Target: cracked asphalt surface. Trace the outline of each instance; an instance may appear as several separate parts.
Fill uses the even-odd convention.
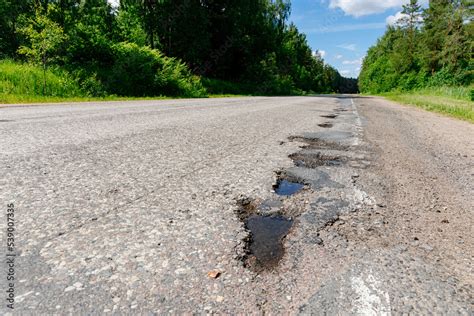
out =
[[[0,107],[0,199],[6,212],[8,202],[15,204],[16,244],[15,314],[103,314],[139,313],[162,314],[198,313],[343,314],[473,314],[473,259],[474,127],[470,124],[374,98],[351,96],[322,96],[318,97],[265,97],[187,100],[143,101]],[[258,202],[279,200],[275,211],[291,217],[296,221],[284,241],[285,254],[277,268],[257,273],[243,266],[248,234],[237,214],[238,199],[247,198]],[[276,197],[272,189],[279,175],[306,185],[302,191],[290,197]],[[302,160],[326,155],[339,158],[342,164],[295,164],[289,157],[296,152]],[[1,314],[10,312],[2,296]],[[4,246],[6,222],[1,222]],[[207,276],[209,271],[219,271],[216,278]]]

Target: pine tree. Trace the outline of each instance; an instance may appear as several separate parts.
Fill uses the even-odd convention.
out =
[[[421,6],[418,2],[418,0],[410,0],[410,4],[403,5],[403,9],[402,11],[403,17],[399,23],[407,30],[408,36],[408,40],[409,52],[412,57],[415,52],[416,38],[418,28],[421,22],[422,11],[421,10]]]
[[[443,48],[441,52],[441,63],[446,70],[452,74],[457,74],[467,68],[472,50],[472,37],[469,37],[465,24],[466,18],[468,18],[468,9],[464,1],[454,1],[451,5],[451,12],[453,13],[448,15],[446,36]]]
[[[423,43],[424,49],[422,53],[424,62],[424,66],[427,72],[433,74],[441,69],[441,51],[445,45],[448,16],[450,12],[450,3],[453,1],[447,0],[431,0],[429,3],[429,7],[424,11],[423,18],[424,16]]]

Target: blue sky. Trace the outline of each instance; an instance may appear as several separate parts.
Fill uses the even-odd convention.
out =
[[[296,24],[300,32],[305,33],[312,49],[321,51],[325,62],[336,67],[343,76],[350,77],[357,77],[360,70],[361,61],[369,47],[375,44],[376,40],[384,33],[387,23],[393,23],[399,16],[403,4],[407,2],[403,0],[293,0],[290,21]]]

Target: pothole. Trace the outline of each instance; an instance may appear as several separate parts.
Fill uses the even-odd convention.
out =
[[[347,146],[332,142],[330,142],[323,140],[319,138],[310,138],[299,136],[292,136],[288,138],[291,141],[296,141],[305,143],[308,144],[304,146],[301,148],[308,149],[324,149],[345,150],[343,151],[348,150],[349,147]]]
[[[335,114],[328,114],[326,115],[321,115],[320,117],[332,119],[334,119],[339,115]]]
[[[295,182],[292,182],[285,179],[279,179],[274,187],[274,190],[277,195],[284,196],[289,196],[295,194],[301,190],[304,186],[303,184]]]
[[[275,213],[271,215],[265,215],[261,213],[261,208],[264,208],[263,201],[262,204],[257,201],[246,198],[238,201],[239,207],[238,214],[239,218],[244,224],[245,228],[249,233],[248,237],[244,239],[245,245],[245,255],[241,259],[243,262],[244,266],[258,273],[267,270],[275,268],[283,256],[285,251],[283,243],[284,239],[289,232],[293,224],[293,219],[282,215],[281,213]]]
[[[339,166],[343,164],[343,160],[340,157],[324,155],[320,153],[314,153],[298,152],[289,156],[294,162],[295,166],[299,167],[314,168],[321,166]]]
[[[247,219],[245,224],[251,235],[250,241],[248,249],[249,253],[246,264],[254,270],[268,269],[276,267],[284,254],[283,240],[289,232],[293,224],[293,220],[292,220],[280,215],[276,216],[270,216],[252,215]]]
[[[323,124],[318,124],[319,127],[326,128],[332,128],[333,126],[333,124],[331,123],[321,123]]]

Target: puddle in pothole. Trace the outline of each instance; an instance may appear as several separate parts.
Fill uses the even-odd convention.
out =
[[[289,181],[284,179],[280,179],[274,187],[274,190],[277,195],[285,196],[289,196],[294,194],[301,190],[304,186],[303,184],[298,183]]]
[[[254,269],[270,268],[275,267],[283,256],[284,253],[283,240],[293,225],[293,220],[287,218],[283,216],[271,216],[251,215],[246,221],[246,228],[251,232],[251,237],[249,247],[250,256],[249,256],[247,264]]]
[[[333,124],[329,123],[321,123],[323,124],[318,124],[319,127],[328,128],[334,127],[333,126]]]

